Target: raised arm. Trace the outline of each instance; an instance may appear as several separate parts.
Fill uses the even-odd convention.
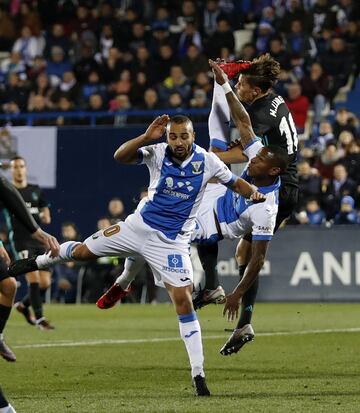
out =
[[[244,148],[250,144],[256,137],[252,127],[250,118],[245,108],[238,99],[235,94],[232,90],[226,75],[216,62],[209,59],[209,63],[214,73],[216,82],[222,86],[225,92],[226,97],[230,110],[231,116],[240,134],[241,142]]]
[[[224,317],[227,313],[228,320],[233,320],[238,317],[238,312],[240,303],[242,298],[245,293],[251,286],[258,276],[260,271],[263,267],[269,242],[270,241],[264,240],[252,240],[251,258],[249,263],[247,266],[244,276],[234,289],[232,293],[226,296],[226,300],[223,312]]]
[[[138,157],[137,150],[140,148],[149,144],[153,141],[158,139],[162,137],[165,132],[166,126],[170,119],[168,115],[163,115],[157,117],[149,126],[145,132],[145,133],[141,135],[136,138],[130,140],[121,145],[116,151],[114,155],[114,159],[120,163],[129,164],[133,164],[137,163]]]
[[[247,156],[244,154],[242,149],[239,145],[233,147],[226,151],[218,152],[214,152],[216,156],[226,164],[233,164],[247,162],[248,160]]]

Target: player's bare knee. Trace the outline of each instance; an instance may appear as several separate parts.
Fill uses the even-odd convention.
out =
[[[40,282],[40,278],[39,273],[38,271],[34,271],[26,274],[26,279],[28,283],[38,283]]]
[[[17,286],[15,278],[12,277],[8,277],[0,282],[0,290],[1,294],[5,296],[6,298],[11,299],[14,297],[16,292]]]

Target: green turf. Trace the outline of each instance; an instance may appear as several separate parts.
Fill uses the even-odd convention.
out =
[[[57,328],[52,332],[42,332],[26,324],[19,314],[13,313],[6,331],[6,339],[17,354],[18,362],[10,364],[0,359],[0,382],[18,413],[145,412],[275,412],[360,412],[360,332],[351,332],[277,336],[257,336],[254,342],[248,344],[236,355],[225,357],[218,354],[219,349],[229,334],[223,332],[224,327],[232,327],[220,316],[221,308],[214,306],[205,308],[198,313],[203,329],[207,379],[212,394],[210,398],[195,398],[192,393],[187,356],[182,342],[178,337],[178,324],[171,305],[163,304],[154,306],[124,305],[108,311],[100,311],[94,305],[70,306],[50,305],[45,311]],[[258,304],[254,320],[255,333],[276,332],[297,332],[307,330],[342,329],[360,327],[360,304]],[[99,340],[130,340],[173,337],[174,340],[156,342],[105,344],[61,347],[59,344],[93,342]],[[55,347],[24,348],[24,345],[41,344],[55,344]],[[221,338],[205,338],[217,335]]]

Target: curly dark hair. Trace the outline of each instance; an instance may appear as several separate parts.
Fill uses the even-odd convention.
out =
[[[247,80],[250,85],[254,87],[259,87],[264,93],[269,89],[275,85],[279,77],[280,71],[280,64],[268,53],[252,60],[251,66],[247,69],[242,71],[243,75],[247,76]]]

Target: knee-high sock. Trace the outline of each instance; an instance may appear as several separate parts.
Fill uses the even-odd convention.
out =
[[[115,283],[120,285],[122,289],[128,289],[133,281],[134,280],[141,269],[145,264],[145,262],[142,258],[138,257],[134,258],[135,257],[130,257],[125,260],[124,269],[120,276],[116,279]]]
[[[9,404],[8,403],[0,387],[0,409],[7,407],[8,407]],[[1,409],[0,411],[1,413]]]
[[[30,307],[31,303],[30,302],[30,297],[28,292],[23,298],[21,301],[24,306],[26,307]]]
[[[204,359],[203,352],[201,332],[201,328],[199,323],[195,311],[187,315],[179,315],[179,328],[181,337],[185,344],[189,359],[191,367],[192,373],[192,378],[198,375],[205,376],[203,368]]]
[[[199,258],[205,273],[205,289],[214,290],[219,286],[219,280],[217,270],[218,247],[218,243],[207,245],[198,245],[197,248]]]
[[[60,245],[60,251],[59,256],[54,258],[50,256],[50,252],[46,253],[47,254],[40,255],[36,258],[36,262],[39,269],[43,269],[56,264],[65,262],[69,261],[73,261],[72,255],[72,251],[76,245],[81,243],[74,241],[68,241]]]
[[[0,339],[2,338],[2,334],[5,327],[7,321],[11,312],[11,307],[10,307],[0,304]]]
[[[259,275],[244,295],[242,299],[241,305],[241,309],[240,318],[237,325],[237,329],[241,328],[247,324],[250,324],[251,322],[259,284]],[[240,278],[244,275],[247,265],[239,266]]]
[[[29,288],[29,293],[31,305],[33,309],[35,316],[37,320],[41,319],[43,316],[42,302],[40,290],[39,283],[30,283]]]
[[[222,150],[226,150],[230,140],[229,134],[230,114],[229,106],[228,105],[225,94],[222,88],[218,83],[214,81],[214,87],[212,104],[211,111],[209,115],[208,126],[209,129],[210,145],[218,148]]]

